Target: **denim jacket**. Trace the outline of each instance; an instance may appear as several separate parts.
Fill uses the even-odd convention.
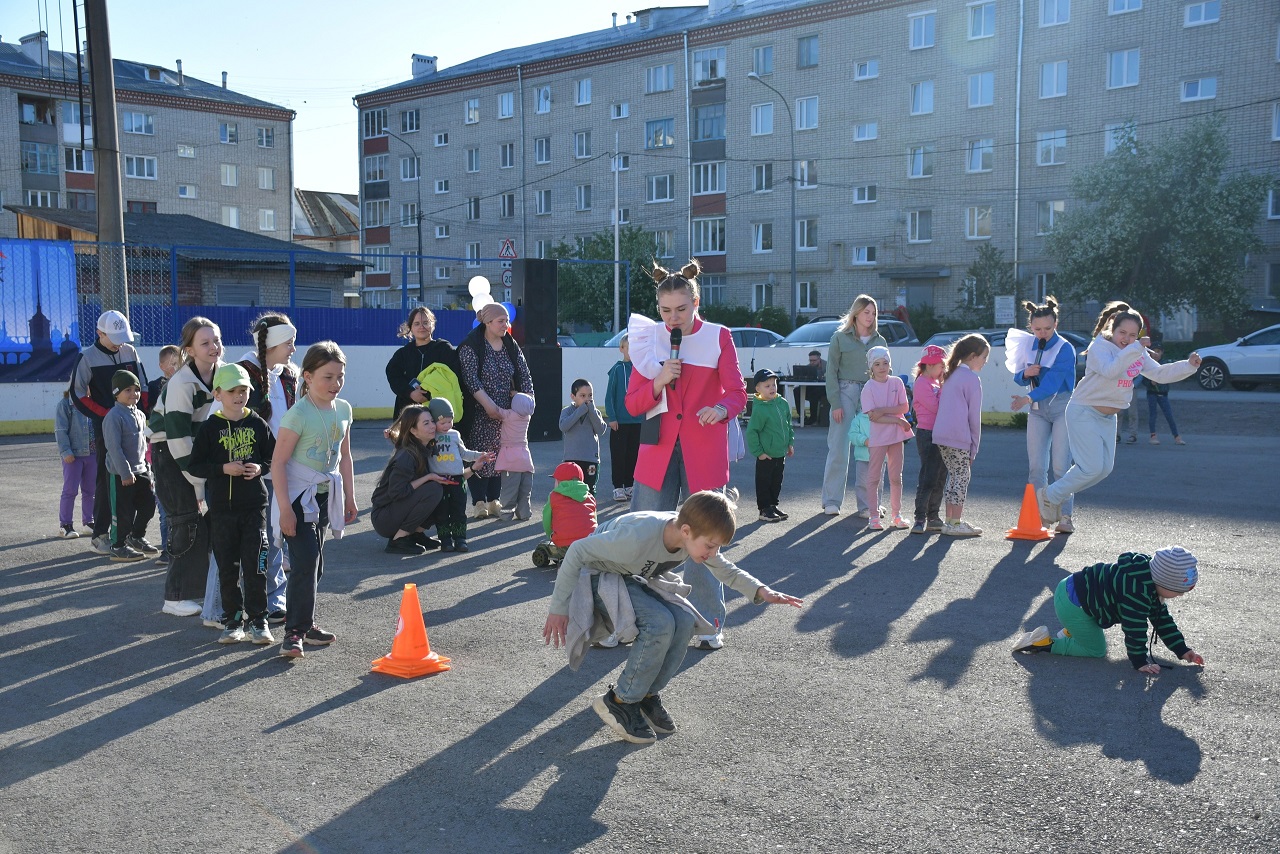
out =
[[[75,408],[68,397],[62,397],[55,406],[55,435],[60,458],[68,455],[83,457],[93,454],[94,431],[91,420]]]

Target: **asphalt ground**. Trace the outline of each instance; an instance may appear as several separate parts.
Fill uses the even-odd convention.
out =
[[[742,493],[741,528],[727,555],[777,589],[806,598],[803,609],[753,606],[732,592],[725,649],[692,652],[663,696],[680,729],[651,747],[624,744],[602,726],[588,703],[617,677],[628,650],[592,650],[577,674],[540,637],[554,574],[530,563],[540,532],[531,524],[475,523],[469,556],[388,557],[364,516],[328,547],[318,615],[340,640],[289,664],[271,648],[218,645],[215,630],[161,613],[163,570],[148,564],[118,565],[89,553],[87,541],[55,541],[58,461],[51,440],[18,437],[0,445],[0,852],[357,851],[492,852],[744,851],[1075,852],[1107,851],[1272,852],[1280,849],[1280,683],[1276,617],[1280,491],[1279,396],[1174,400],[1188,446],[1121,445],[1113,476],[1077,501],[1077,534],[1041,543],[1007,541],[1025,482],[1025,435],[1010,429],[986,430],[966,515],[988,531],[975,541],[865,532],[855,518],[817,516],[825,430],[801,430],[783,491],[788,523],[756,523],[749,460],[733,466]],[[1010,639],[1022,629],[1055,622],[1050,593],[1063,574],[1129,550],[1151,550],[1176,541],[1200,555],[1201,585],[1171,608],[1206,667],[1178,665],[1151,679],[1128,666],[1116,628],[1107,661],[1010,655]],[[408,681],[369,672],[371,660],[388,653],[404,582],[417,583],[432,647],[454,661],[449,673]],[[358,495],[364,506],[388,451],[378,424],[354,430]],[[541,473],[559,461],[558,444],[539,444],[534,455]],[[910,495],[919,462],[908,444],[906,478]],[[545,498],[550,481],[538,476],[535,497]]]

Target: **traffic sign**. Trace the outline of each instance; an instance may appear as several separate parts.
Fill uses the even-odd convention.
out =
[[[510,238],[502,239],[501,247],[498,256],[501,259],[515,259],[518,257],[514,245],[514,240]]]
[[[504,288],[510,288],[512,284],[512,271],[509,269],[503,269],[501,277],[501,281]]]

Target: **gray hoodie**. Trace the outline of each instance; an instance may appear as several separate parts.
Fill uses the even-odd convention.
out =
[[[139,409],[117,402],[103,419],[103,436],[107,451],[106,468],[112,474],[125,479],[138,475],[149,476],[150,468],[146,460],[145,417]]]

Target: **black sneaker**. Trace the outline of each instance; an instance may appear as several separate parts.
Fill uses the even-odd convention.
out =
[[[441,548],[441,541],[422,532],[418,532],[411,535],[409,539],[421,546],[426,551],[436,550]]]
[[[638,703],[622,703],[617,700],[611,684],[608,691],[593,700],[592,707],[604,723],[621,738],[629,742],[639,744],[650,744],[656,742],[656,736],[640,710]]]
[[[771,523],[781,521],[781,517],[777,516],[771,508],[764,508],[759,511],[758,519],[760,522]]]
[[[282,644],[280,656],[295,659],[300,658],[304,656],[302,637],[296,634],[287,634]]]
[[[144,559],[144,555],[126,544],[123,544],[118,546],[114,546],[110,552],[112,562],[136,562]]]
[[[676,724],[663,705],[658,694],[647,696],[636,704],[645,718],[656,732],[666,734],[674,733],[676,729]]]
[[[384,550],[387,554],[404,555],[422,555],[425,551],[423,547],[413,540],[411,536],[404,537],[388,540]]]
[[[781,520],[785,520],[789,519],[789,515],[783,511],[775,504],[772,508],[773,513]]]
[[[304,642],[309,645],[327,645],[333,643],[336,639],[336,635],[313,625],[305,634],[303,637]]]
[[[159,554],[160,550],[149,542],[143,537],[129,536],[126,540],[127,545],[140,553],[153,556]]]
[[[154,562],[154,565],[161,566],[168,566],[170,562],[170,556],[167,550],[162,550]]]
[[[463,553],[469,552],[469,548],[465,540],[456,540],[453,547],[454,552]]]
[[[276,610],[270,612],[267,617],[267,621],[269,625],[283,625],[287,619],[287,613],[283,610]]]

